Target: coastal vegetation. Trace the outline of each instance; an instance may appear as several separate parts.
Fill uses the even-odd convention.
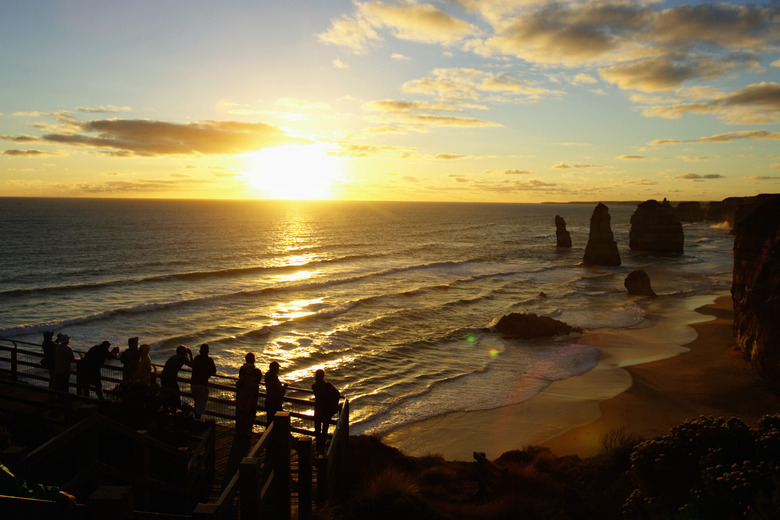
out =
[[[343,500],[330,502],[315,514],[320,520],[395,519],[487,520],[510,519],[618,519],[629,520],[709,518],[743,518],[756,520],[774,518],[780,509],[780,415],[767,415],[752,427],[739,419],[704,416],[686,421],[659,438],[644,441],[622,430],[617,430],[603,437],[601,453],[584,459],[577,456],[556,457],[548,448],[534,446],[506,453],[490,462],[475,454],[475,461],[448,461],[439,456],[410,457],[370,436],[350,437],[348,476],[349,485]]]

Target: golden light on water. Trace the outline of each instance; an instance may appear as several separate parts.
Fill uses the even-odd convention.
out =
[[[277,279],[284,281],[298,281],[307,279],[312,278],[316,273],[312,271],[300,271],[295,273],[284,275],[277,275]]]
[[[294,145],[266,148],[258,152],[246,154],[246,166],[242,175],[248,190],[258,197],[286,200],[328,200],[333,198],[332,191],[336,183],[344,174],[342,160],[330,154],[323,144],[316,143],[307,145]]]
[[[303,300],[299,300],[282,303],[278,303],[276,309],[271,313],[271,317],[275,320],[285,320],[294,319],[310,315],[315,312],[311,310],[304,310],[308,307],[323,302],[322,298],[316,298],[318,299]]]

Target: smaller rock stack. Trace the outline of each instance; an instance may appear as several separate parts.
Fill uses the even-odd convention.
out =
[[[572,243],[570,233],[566,229],[566,224],[564,219],[560,216],[556,214],[555,218],[556,232],[556,236],[557,240],[556,247],[568,248],[572,248]]]

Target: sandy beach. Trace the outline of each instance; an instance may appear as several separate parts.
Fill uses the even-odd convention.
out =
[[[489,410],[452,413],[398,428],[382,436],[385,442],[413,456],[437,454],[451,460],[471,460],[475,451],[485,452],[490,459],[507,451],[533,445],[547,446],[557,455],[593,456],[600,450],[602,435],[618,429],[647,438],[657,437],[686,419],[702,415],[735,416],[751,423],[765,414],[780,411],[780,398],[761,388],[749,366],[734,349],[731,296],[723,293],[712,302],[712,297],[687,302],[687,309],[671,302],[650,303],[650,313],[642,326],[624,330],[598,331],[578,337],[575,342],[596,345],[601,351],[600,365],[584,375],[552,383],[538,396],[520,404]]]

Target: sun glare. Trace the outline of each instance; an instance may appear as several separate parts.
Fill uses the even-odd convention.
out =
[[[264,198],[291,200],[320,200],[333,198],[332,190],[336,182],[343,174],[341,162],[338,158],[328,154],[327,149],[321,144],[295,145],[267,148],[255,153],[247,154],[245,170],[243,176],[248,188],[258,196]]]

